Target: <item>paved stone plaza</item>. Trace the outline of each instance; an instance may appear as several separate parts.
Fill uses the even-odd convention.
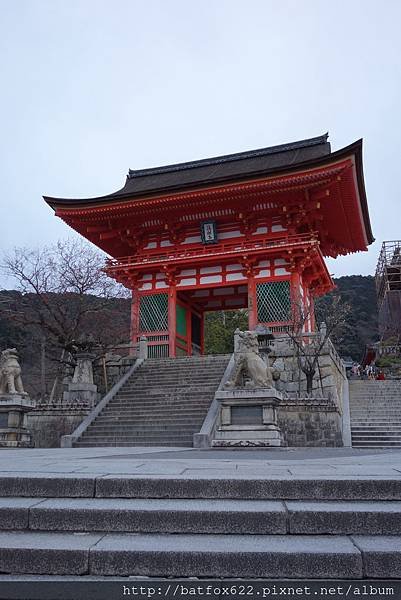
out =
[[[181,448],[109,448],[35,449],[3,450],[0,457],[0,582],[19,575],[92,576],[196,577],[307,578],[401,578],[401,450],[325,449],[240,449],[204,450]]]
[[[100,477],[107,474],[174,475],[193,478],[198,475],[203,478],[209,475],[214,478],[231,476],[247,478],[249,476],[268,477],[326,476],[401,477],[401,450],[367,450],[346,448],[246,449],[231,449],[201,450],[185,448],[147,448],[143,447],[127,448],[108,448],[38,449],[3,450],[0,454],[0,472],[5,473],[54,474],[58,473],[93,474]]]

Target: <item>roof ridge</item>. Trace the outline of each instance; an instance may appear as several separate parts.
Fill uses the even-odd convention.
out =
[[[129,169],[127,180],[152,174],[157,174],[177,171],[199,167],[219,164],[239,160],[294,150],[301,148],[322,144],[327,142],[328,132],[323,135],[294,142],[287,143],[269,147],[209,158],[192,161],[136,170]]]

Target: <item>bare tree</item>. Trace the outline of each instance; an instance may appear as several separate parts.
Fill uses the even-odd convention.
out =
[[[127,290],[106,275],[103,269],[103,256],[83,240],[67,240],[36,250],[25,248],[15,248],[13,252],[4,256],[1,267],[6,274],[14,279],[22,297],[15,310],[8,308],[7,316],[23,326],[31,327],[41,339],[45,338],[47,345],[59,350],[59,362],[67,362],[81,335],[90,335],[95,346],[101,351],[114,343],[120,343],[128,339],[128,316],[127,303],[122,300],[128,294]],[[111,301],[112,298],[121,298],[123,309],[121,313]]]
[[[308,394],[312,393],[314,376],[318,368],[319,359],[329,338],[338,338],[351,308],[349,304],[344,302],[338,294],[329,294],[323,301],[318,304],[316,311],[316,315],[312,314],[313,308],[311,303],[307,309],[302,303],[293,303],[291,311],[290,326],[287,333],[294,348],[299,369],[305,374]],[[306,333],[307,327],[312,321],[315,315],[319,327],[318,332]]]

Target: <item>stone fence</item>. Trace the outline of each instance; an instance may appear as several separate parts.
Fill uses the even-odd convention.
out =
[[[93,360],[93,379],[83,384],[74,383],[74,378],[70,381],[64,380],[59,393],[52,400],[38,401],[35,409],[27,417],[28,426],[31,432],[35,447],[59,447],[61,437],[71,434],[93,410],[106,395],[110,393],[139,359],[147,358],[147,340],[143,337],[137,345],[125,345],[115,349],[101,358]],[[120,350],[123,354],[116,354],[116,350]]]

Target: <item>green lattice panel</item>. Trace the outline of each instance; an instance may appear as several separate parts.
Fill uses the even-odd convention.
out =
[[[187,337],[187,310],[182,306],[177,304],[176,307],[176,328],[177,334],[178,334],[183,337]]]
[[[257,284],[256,288],[257,302],[258,322],[263,323],[288,321],[289,317],[291,304],[290,299],[290,281],[274,281]]]
[[[142,296],[140,300],[140,332],[160,331],[164,331],[168,329],[168,295],[165,293],[161,294],[158,294]]]

